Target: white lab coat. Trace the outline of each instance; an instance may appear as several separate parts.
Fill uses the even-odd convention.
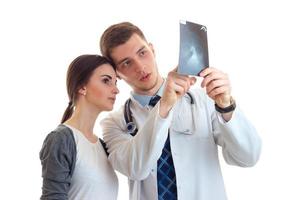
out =
[[[149,107],[143,107],[132,98],[131,109],[134,119],[139,131],[134,137],[127,133],[124,115],[124,106],[101,121],[104,139],[107,145],[109,153],[109,159],[114,169],[129,177],[130,197],[131,200],[153,200],[157,199],[157,184],[156,175],[157,161],[160,156],[170,127],[170,141],[176,175],[178,200],[226,200],[226,195],[218,158],[218,150],[217,145],[222,146],[223,156],[226,162],[230,164],[245,167],[253,166],[257,161],[260,155],[261,143],[260,139],[255,129],[244,116],[238,107],[234,112],[232,119],[225,124],[220,114],[215,111],[213,102],[201,89],[194,89],[190,91],[194,100],[194,104],[191,104],[190,96],[186,95],[179,100],[169,113],[168,118],[162,119],[159,115],[159,103],[152,109]]]

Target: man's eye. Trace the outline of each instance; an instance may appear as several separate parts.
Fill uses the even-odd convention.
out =
[[[124,63],[123,61],[123,66],[127,67],[130,66],[130,61],[125,61]]]
[[[144,51],[141,51],[140,54],[142,56],[144,56],[146,53],[145,49]]]
[[[129,68],[131,65],[131,61],[125,61],[121,63],[120,66],[121,69],[125,68]]]

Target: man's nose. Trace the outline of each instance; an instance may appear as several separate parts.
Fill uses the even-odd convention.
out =
[[[144,66],[143,62],[137,59],[136,61],[135,59],[135,70],[136,72],[140,72],[144,70]]]

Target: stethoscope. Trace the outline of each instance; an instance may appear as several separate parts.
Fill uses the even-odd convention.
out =
[[[126,127],[127,133],[128,133],[133,136],[135,136],[138,131],[138,129],[136,125],[133,121],[132,113],[130,107],[131,103],[131,99],[130,98],[125,102],[124,113],[124,118],[126,123]],[[193,104],[194,104],[194,99],[190,92],[187,92],[187,94],[190,98],[190,103]]]

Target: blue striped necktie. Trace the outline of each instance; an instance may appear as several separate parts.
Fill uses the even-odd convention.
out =
[[[169,135],[169,133],[160,157],[157,162],[157,178],[158,196],[158,200],[177,200],[177,192],[176,179],[176,175],[172,156],[171,151]],[[155,106],[155,104],[159,101],[160,97],[161,96],[155,95],[157,96],[152,97],[149,103],[150,106]]]

